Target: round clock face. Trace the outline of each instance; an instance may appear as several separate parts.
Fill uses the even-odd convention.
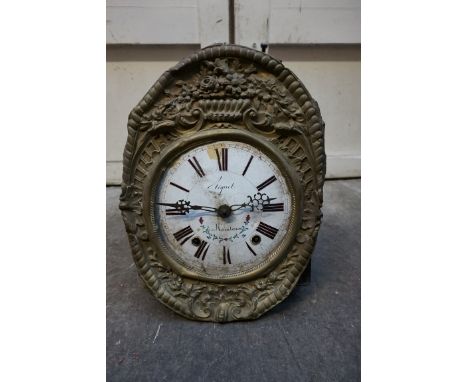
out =
[[[289,227],[292,208],[292,200],[287,181],[273,160],[256,148],[246,143],[233,141],[223,141],[199,146],[186,152],[175,159],[157,183],[153,203],[155,225],[159,231],[159,236],[167,250],[167,255],[183,267],[198,274],[213,278],[220,279],[243,275],[268,265],[278,248],[283,243]]]

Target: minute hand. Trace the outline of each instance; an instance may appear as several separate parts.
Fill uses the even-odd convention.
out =
[[[253,211],[256,209],[262,211],[264,206],[268,206],[269,205],[271,201],[272,201],[278,198],[271,198],[267,196],[265,195],[267,194],[263,194],[257,193],[254,197],[250,196],[246,196],[251,200],[249,202],[245,202],[241,204],[235,204],[230,206],[231,210],[232,211],[236,211],[240,209],[248,207]],[[261,199],[262,195],[266,196],[266,199]],[[261,197],[259,198],[255,198],[257,195]]]

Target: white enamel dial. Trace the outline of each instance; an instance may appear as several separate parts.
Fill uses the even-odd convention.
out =
[[[241,275],[264,266],[277,248],[284,241],[291,218],[291,195],[285,178],[274,162],[266,155],[249,144],[232,141],[224,141],[199,146],[183,154],[173,162],[160,180],[154,199],[155,218],[160,231],[160,235],[171,257],[182,266],[203,275],[219,278]]]

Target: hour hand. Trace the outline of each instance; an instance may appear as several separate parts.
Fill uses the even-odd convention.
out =
[[[217,208],[197,205],[191,205],[190,201],[180,200],[178,202],[174,203],[165,203],[157,202],[154,204],[170,207],[174,208],[173,209],[168,211],[167,212],[175,214],[180,214],[184,215],[186,214],[191,210],[201,210],[211,212],[217,212],[218,210]]]
[[[184,215],[188,213],[190,209],[190,202],[187,202],[183,200],[180,200],[175,203],[169,203],[155,202],[156,205],[164,206],[168,207],[172,207],[172,209],[168,209],[166,210],[166,214],[171,215]]]
[[[201,210],[211,212],[218,212],[218,209],[214,207],[201,206],[197,205],[192,205],[191,204],[190,209],[195,210]]]
[[[155,202],[156,205],[166,206],[176,208],[180,208],[180,204],[178,202],[176,203],[167,203]]]

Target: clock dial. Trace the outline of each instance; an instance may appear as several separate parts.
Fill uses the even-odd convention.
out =
[[[249,144],[233,141],[224,141],[199,146],[181,155],[173,161],[159,182],[154,197],[154,215],[160,229],[160,237],[168,251],[170,257],[184,267],[199,274],[220,279],[241,275],[265,266],[285,238],[291,220],[291,195],[285,178],[272,159],[259,150]]]

